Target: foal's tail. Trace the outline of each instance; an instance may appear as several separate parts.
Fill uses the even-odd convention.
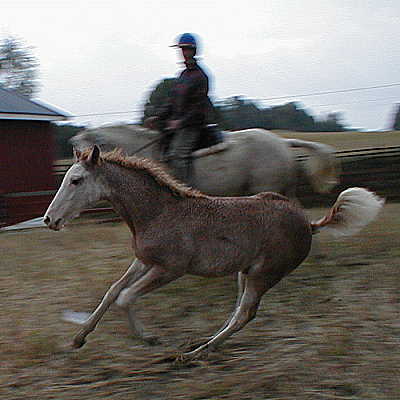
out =
[[[322,193],[328,192],[335,186],[338,184],[339,180],[340,166],[335,154],[335,149],[323,143],[294,139],[284,139],[289,147],[306,149],[309,154],[309,157],[304,164],[306,173],[315,191]]]
[[[322,231],[326,231],[337,237],[342,236],[355,234],[376,217],[386,201],[373,193],[363,188],[354,187],[346,190],[340,193],[335,203],[326,216],[316,221],[312,221],[311,224],[313,234]]]

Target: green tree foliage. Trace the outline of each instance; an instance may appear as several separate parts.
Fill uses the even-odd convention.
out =
[[[331,132],[344,131],[346,130],[342,122],[341,122],[343,119],[341,114],[339,113],[329,113],[325,119],[322,119],[315,122],[315,124],[314,131],[323,132]]]
[[[272,129],[281,129],[297,131],[314,131],[315,122],[313,117],[307,114],[307,112],[301,108],[296,102],[291,102],[286,104],[278,106],[272,107],[271,111]]]
[[[223,130],[238,130],[250,128],[259,127],[270,129],[271,125],[271,121],[269,113],[262,111],[253,101],[248,100],[241,96],[235,96],[216,102],[215,106],[218,117],[218,123]]]
[[[0,42],[0,85],[8,89],[14,90],[19,93],[30,98],[37,92],[38,88],[37,74],[38,68],[38,63],[32,52],[32,48],[25,46],[21,40],[10,36]]]
[[[397,112],[395,113],[392,128],[394,130],[400,130],[400,103],[397,107]]]
[[[262,107],[253,100],[247,99],[243,96],[233,96],[216,102],[212,106],[213,110],[210,110],[209,122],[217,122],[222,130],[238,130],[252,128],[276,129],[298,131],[318,131],[322,132],[341,131],[345,131],[345,128],[341,122],[341,115],[336,113],[329,114],[327,118],[322,120],[316,120],[303,109],[299,103],[293,102],[282,105],[267,107]],[[145,105],[143,119],[155,115],[157,111],[167,100],[171,89],[175,81],[173,77],[160,82],[150,94],[149,98]]]
[[[259,107],[254,101],[237,96],[223,100],[217,103],[216,106],[219,117],[219,123],[223,130],[237,130],[258,127],[271,130],[281,130],[304,131],[309,132],[316,131],[320,132],[345,131],[345,128],[341,122],[341,115],[336,113],[329,114],[327,119],[317,121],[302,108],[300,104],[293,102],[268,108]]]

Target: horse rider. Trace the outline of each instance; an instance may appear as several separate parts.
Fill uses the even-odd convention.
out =
[[[167,158],[176,178],[184,182],[189,184],[192,176],[191,170],[192,162],[191,154],[199,140],[202,131],[206,123],[207,114],[210,108],[211,101],[208,97],[209,83],[208,77],[201,67],[199,66],[195,57],[198,49],[197,41],[194,35],[190,33],[184,33],[179,38],[176,44],[170,47],[177,47],[181,50],[181,54],[184,62],[185,68],[176,80],[167,102],[159,111],[156,116],[148,118],[145,122],[145,126],[155,129],[156,124],[165,126],[166,132],[173,132],[169,145],[169,152]]]

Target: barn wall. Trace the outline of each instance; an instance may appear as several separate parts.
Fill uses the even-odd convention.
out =
[[[4,193],[27,192],[42,190],[49,190],[54,188],[54,181],[52,171],[52,166],[54,154],[54,140],[52,132],[52,127],[49,122],[37,121],[22,121],[0,120],[0,191]]]
[[[43,214],[51,199],[51,191],[55,189],[55,183],[52,169],[54,154],[54,145],[53,128],[50,122],[42,121],[34,121],[0,120],[0,225],[7,225],[39,216]]]

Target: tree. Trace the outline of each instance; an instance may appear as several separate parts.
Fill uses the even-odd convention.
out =
[[[392,129],[395,130],[400,130],[400,103],[397,108],[397,112],[395,114]]]
[[[341,114],[342,113],[331,112],[333,113],[329,113],[325,119],[318,120],[315,124],[315,131],[324,132],[341,132],[346,131],[346,129],[342,122],[343,118]]]
[[[271,109],[272,129],[280,129],[296,131],[314,131],[315,122],[312,116],[311,116],[303,109],[302,109],[301,105],[295,102],[291,102],[283,105],[273,106]]]
[[[291,102],[286,104],[269,107],[264,107],[254,100],[249,99],[244,96],[232,96],[221,100],[217,100],[215,104],[211,104],[207,119],[209,123],[213,123],[217,122],[220,128],[224,130],[239,130],[251,128],[257,128],[311,132],[314,131],[329,132],[346,130],[341,121],[343,116],[339,113],[331,113],[324,119],[317,121],[304,109],[301,103]],[[173,77],[160,81],[150,94],[144,108],[144,113],[143,120],[156,114],[160,107],[165,104],[170,94],[171,89],[176,81]]]
[[[252,100],[246,99],[242,96],[234,96],[218,101],[215,107],[218,118],[218,123],[221,128],[225,130],[237,130],[258,127],[270,129],[270,117],[268,113],[258,107]]]
[[[37,74],[38,68],[38,63],[32,52],[32,48],[27,46],[19,39],[9,36],[0,42],[0,86],[13,90],[20,94],[31,98],[37,92],[38,88]]]

